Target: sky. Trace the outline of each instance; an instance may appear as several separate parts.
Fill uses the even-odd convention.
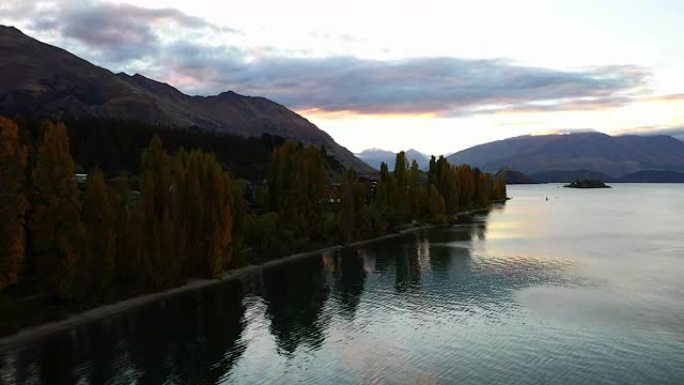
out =
[[[354,153],[371,147],[395,151],[412,148],[431,154],[449,154],[477,144],[522,135],[594,130],[611,134],[674,134],[684,139],[684,1],[678,0],[516,0],[441,1],[353,0],[338,2],[307,0],[270,1],[160,0],[118,1],[96,0],[1,0],[0,24],[11,25],[42,41],[64,48],[83,58],[115,72],[137,73],[168,83],[189,94],[211,95],[230,90],[243,94],[265,96],[302,114]]]

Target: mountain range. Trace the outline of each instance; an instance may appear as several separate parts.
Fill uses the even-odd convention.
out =
[[[394,167],[397,153],[376,148],[368,149],[356,154],[357,157],[378,171],[382,162],[386,163],[391,171]],[[427,170],[429,166],[429,156],[421,152],[414,149],[410,149],[405,151],[406,156],[409,164],[415,159],[418,165],[421,170]]]
[[[43,43],[24,34],[16,28],[0,26],[0,115],[25,116],[63,120],[115,120],[139,122],[165,129],[180,129],[254,137],[264,134],[270,134],[324,147],[328,153],[336,158],[345,166],[350,166],[361,172],[373,172],[372,168],[355,157],[350,151],[336,143],[330,136],[303,117],[281,105],[262,97],[245,96],[229,91],[212,96],[194,96],[186,95],[170,85],[137,74],[132,76],[122,73],[115,74],[106,69],[94,65],[62,49]]]
[[[601,133],[590,132],[569,134],[516,137],[475,146],[448,156],[448,160],[454,164],[468,163],[485,171],[495,172],[504,168],[518,171],[531,176],[535,180],[543,182],[562,181],[583,175],[606,180],[617,180],[629,174],[648,171],[647,175],[655,178],[654,172],[661,172],[661,176],[684,172],[684,142],[666,135],[650,136],[638,136],[634,135],[612,136]]]
[[[242,95],[229,91],[211,96],[193,96],[185,94],[168,84],[139,75],[115,74],[104,68],[92,64],[60,48],[43,43],[24,34],[16,28],[0,26],[0,115],[86,122],[108,122],[119,121],[142,123],[159,130],[193,133],[199,135],[229,135],[245,137],[259,137],[266,134],[321,146],[345,167],[352,167],[361,173],[370,174],[375,172],[383,161],[393,168],[396,153],[377,149],[364,150],[356,156],[333,140],[329,135],[295,112],[266,98]],[[455,164],[468,163],[485,171],[494,172],[505,169],[521,172],[537,181],[562,181],[589,176],[606,180],[665,181],[681,179],[684,172],[684,142],[669,136],[613,136],[592,132],[560,135],[522,136],[479,145],[448,156],[448,160]],[[408,161],[416,160],[423,171],[428,168],[429,156],[415,150],[407,150]]]

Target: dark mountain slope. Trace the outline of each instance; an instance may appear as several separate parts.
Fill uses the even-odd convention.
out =
[[[329,135],[301,116],[283,106],[262,97],[243,96],[230,91],[213,96],[192,96],[186,95],[169,85],[138,75],[114,74],[77,57],[62,49],[45,44],[25,35],[13,27],[0,27],[0,115],[37,117],[67,120],[115,120],[137,122],[162,128],[189,129],[254,137],[271,134],[325,147],[327,152],[335,157],[346,166],[351,166],[362,172],[372,172],[371,168],[356,158],[345,148],[337,144]]]

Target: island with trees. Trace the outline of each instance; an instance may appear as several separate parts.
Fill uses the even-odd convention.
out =
[[[584,189],[601,188],[608,188],[612,187],[605,184],[605,183],[599,180],[577,180],[570,183],[563,186],[563,187],[570,188]]]
[[[506,181],[466,165],[453,166],[443,157],[431,158],[428,172],[422,172],[415,161],[409,165],[403,152],[397,155],[393,171],[383,162],[378,178],[359,177],[353,169],[342,170],[319,148],[284,139],[274,147],[263,179],[233,174],[217,156],[201,149],[176,147],[172,153],[155,134],[147,146],[138,152],[139,163],[131,172],[100,168],[97,156],[88,166],[84,183],[79,183],[72,147],[94,131],[84,131],[70,139],[70,131],[64,123],[46,121],[36,125],[20,120],[0,119],[0,336],[26,327],[56,320],[98,305],[184,285],[192,278],[219,278],[224,272],[251,264],[259,264],[297,252],[374,237],[395,231],[410,223],[446,224],[461,211],[487,207],[493,202],[506,200]]]

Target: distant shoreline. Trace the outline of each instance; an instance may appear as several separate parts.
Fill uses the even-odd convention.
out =
[[[347,248],[356,247],[387,239],[398,237],[419,231],[451,226],[448,224],[429,224],[404,229],[369,239],[356,241],[350,243],[330,246],[315,250],[293,254],[255,265],[249,265],[225,271],[219,279],[192,279],[183,285],[162,291],[136,296],[113,303],[101,305],[91,309],[71,315],[63,319],[20,330],[16,333],[0,337],[0,353],[6,352],[12,349],[34,341],[75,327],[90,322],[105,318],[183,293],[201,289],[228,281],[269,268],[322,254]],[[493,205],[502,202],[496,201],[487,207],[462,211],[452,215],[455,219],[460,216],[469,215],[489,210]]]

